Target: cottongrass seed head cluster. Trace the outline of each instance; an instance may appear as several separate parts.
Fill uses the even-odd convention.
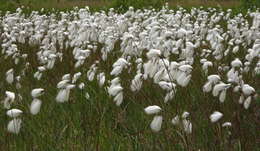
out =
[[[53,72],[58,63],[64,68],[71,67],[73,72],[63,74],[56,83],[52,83],[52,87],[56,87],[57,91],[55,103],[65,103],[70,101],[70,95],[78,91],[84,92],[87,100],[92,94],[83,91],[90,81],[98,82],[99,89],[104,89],[110,101],[119,107],[128,100],[126,93],[139,94],[151,84],[156,86],[163,97],[157,102],[150,102],[145,96],[142,101],[149,103],[143,110],[138,110],[134,112],[142,112],[153,118],[149,126],[153,132],[159,132],[165,122],[169,122],[189,135],[193,133],[193,120],[192,111],[183,110],[172,114],[172,118],[165,118],[163,114],[172,112],[163,107],[172,105],[171,102],[183,101],[175,98],[179,91],[188,89],[192,82],[199,79],[203,81],[198,89],[204,96],[216,98],[220,104],[224,103],[228,97],[236,98],[235,102],[242,105],[245,110],[250,110],[251,105],[258,97],[257,91],[260,85],[258,78],[260,73],[260,13],[256,11],[249,11],[244,15],[240,14],[232,15],[232,10],[225,10],[210,8],[206,10],[199,8],[193,8],[189,11],[180,7],[175,10],[168,9],[167,5],[157,11],[153,9],[135,10],[131,8],[125,13],[117,13],[114,9],[110,9],[107,13],[103,11],[93,13],[87,8],[75,9],[67,12],[51,13],[47,15],[34,11],[27,15],[19,8],[13,13],[8,12],[0,16],[0,33],[1,55],[6,60],[11,60],[18,68],[12,67],[5,71],[5,84],[13,86],[5,89],[5,93],[1,94],[3,105],[0,107],[6,109],[6,113],[11,120],[7,125],[7,132],[18,134],[21,128],[28,126],[22,123],[23,115],[30,114],[36,116],[41,113],[41,108],[46,102],[40,98],[49,93],[48,89],[34,85],[26,95],[19,94],[21,90],[29,86],[22,84],[29,71],[33,68],[32,78],[37,81],[47,78],[52,79],[52,77],[45,77],[49,72]],[[232,123],[225,118],[225,114],[216,110],[210,113],[207,120],[214,124],[221,122],[223,127],[231,127]],[[28,110],[22,110],[16,105],[24,101],[28,102],[28,97],[32,100]],[[29,47],[37,46],[37,51],[25,50],[22,45]],[[202,72],[203,77],[194,76],[194,72]],[[150,92],[145,95],[151,95],[158,92]],[[128,74],[130,78],[124,78]],[[127,85],[125,81],[129,81]]]

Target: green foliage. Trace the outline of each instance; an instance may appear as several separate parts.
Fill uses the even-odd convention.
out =
[[[124,12],[128,10],[130,6],[134,7],[136,9],[147,8],[151,8],[159,9],[167,2],[169,2],[169,8],[176,8],[178,4],[185,8],[198,7],[202,5],[205,7],[218,7],[212,4],[217,4],[221,2],[221,7],[226,9],[231,7],[237,9],[237,12],[242,12],[240,11],[246,12],[248,8],[260,7],[260,0],[230,0],[226,1],[218,0],[207,0],[203,4],[204,0],[0,0],[0,11],[7,12],[5,11],[10,11],[14,12],[18,6],[19,7],[24,6],[28,12],[35,10],[40,10],[43,6],[47,11],[54,9],[58,11],[64,11],[73,9],[74,6],[81,8],[87,5],[89,6],[91,11],[107,10],[112,7],[116,9],[119,12]],[[237,2],[236,5],[230,5],[229,2]]]
[[[166,1],[164,0],[114,0],[112,3],[112,7],[117,8],[119,8],[119,10],[124,11],[128,10],[128,8],[132,6],[133,7],[137,9],[151,7],[156,8],[160,8],[164,5]]]
[[[260,6],[260,0],[241,0],[242,4],[242,7],[245,8],[259,8]]]

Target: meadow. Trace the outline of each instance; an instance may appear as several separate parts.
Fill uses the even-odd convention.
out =
[[[260,151],[260,107],[260,17],[259,8],[249,9],[244,9],[243,13],[239,13],[239,9],[204,7],[194,7],[184,8],[170,2],[157,9],[150,8],[140,9],[133,7],[128,7],[124,12],[117,8],[102,8],[107,1],[101,4],[94,1],[89,5],[101,6],[94,12],[92,7],[84,6],[86,2],[60,1],[61,5],[52,4],[56,10],[46,11],[49,7],[48,3],[30,4],[37,11],[29,10],[26,5],[9,12],[3,9],[0,15],[0,86],[0,150],[13,151],[39,151],[43,150],[60,151],[92,150],[103,151],[130,151],[135,150],[156,151],[160,150],[168,151]],[[79,7],[66,9],[67,6],[73,6],[78,2]],[[237,4],[238,3],[230,0],[230,5]],[[197,5],[191,2],[191,6]]]

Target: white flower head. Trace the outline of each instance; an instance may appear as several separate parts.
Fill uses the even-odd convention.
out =
[[[218,83],[220,84],[216,84],[213,89],[212,94],[213,92],[213,96],[218,96],[220,91],[222,91],[229,88],[231,85],[232,84]]]
[[[150,125],[150,126],[152,130],[152,131],[157,132],[158,132],[162,129],[161,128],[163,117],[161,116],[154,116],[154,117]]]
[[[237,67],[241,67],[242,66],[242,62],[237,58],[231,62],[231,66],[234,68]]]
[[[253,94],[255,91],[255,89],[249,85],[248,84],[244,84],[242,87],[242,92],[246,95],[248,96],[249,95]]]
[[[108,92],[111,96],[115,96],[124,89],[119,85],[115,85],[117,86],[113,86],[108,88]]]
[[[231,122],[226,122],[222,124],[222,127],[231,127],[232,126]]]
[[[153,49],[149,50],[150,51],[146,54],[148,58],[149,59],[153,58],[157,58],[161,55],[161,51],[157,49]]]
[[[11,133],[18,134],[20,131],[22,120],[18,118],[16,118],[12,120],[8,123],[7,130],[7,131]]]
[[[122,104],[123,100],[123,93],[121,92],[117,94],[114,98],[114,101],[118,107],[119,106]]]
[[[33,99],[33,100],[30,107],[30,111],[32,115],[34,115],[38,114],[41,108],[42,102],[41,100],[37,99]]]
[[[214,112],[214,113],[210,115],[210,119],[212,123],[214,123],[218,121],[218,120],[222,118],[223,114],[217,111]]]
[[[6,113],[9,117],[14,118],[15,118],[22,114],[24,112],[19,109],[11,109],[6,112]]]
[[[15,97],[15,93],[14,93],[10,91],[6,91],[5,93],[7,98],[13,101],[14,101]]]
[[[161,108],[159,106],[155,105],[151,106],[149,106],[144,109],[145,113],[149,115],[152,114],[156,114],[160,112],[161,110]]]
[[[219,82],[221,79],[219,75],[211,75],[207,77],[208,81],[209,81],[215,84]]]
[[[88,92],[85,93],[85,98],[88,99],[90,98],[90,96]]]
[[[59,91],[56,97],[56,101],[60,103],[63,103],[68,101],[69,100],[70,90],[71,89],[63,89],[59,90]]]
[[[63,80],[61,81],[57,84],[57,88],[60,88],[58,89],[62,88],[64,88],[62,89],[66,88],[67,84],[68,86],[69,80]]]
[[[83,88],[84,90],[85,84],[83,82],[79,84],[78,87],[78,88],[82,90]]]
[[[182,120],[184,130],[187,134],[191,134],[192,132],[192,124],[189,120],[185,119],[183,119],[183,122]]]
[[[14,80],[14,70],[13,69],[9,69],[6,73],[6,79],[7,83],[12,84]]]
[[[44,89],[42,88],[35,88],[37,89],[33,89],[31,92],[31,96],[34,98],[36,98],[40,96],[44,93]]]
[[[174,117],[171,122],[172,122],[173,125],[178,125],[180,123],[180,119],[178,115]]]
[[[244,102],[244,104],[243,104],[245,109],[248,109],[250,105],[252,100],[252,96],[249,96],[249,98],[248,96]]]

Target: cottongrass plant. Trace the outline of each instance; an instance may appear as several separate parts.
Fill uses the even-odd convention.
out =
[[[117,13],[113,8],[108,11],[91,12],[89,8],[76,8],[70,11],[44,14],[35,10],[26,16],[20,7],[14,13],[8,12],[0,15],[0,66],[2,71],[0,75],[3,79],[0,84],[1,89],[2,109],[12,119],[8,124],[6,131],[28,137],[30,132],[37,131],[37,135],[46,137],[46,133],[59,141],[63,140],[64,136],[77,135],[87,137],[102,132],[102,136],[94,140],[98,143],[103,142],[106,137],[121,136],[118,140],[123,141],[125,137],[149,144],[145,150],[175,150],[179,147],[171,148],[171,142],[184,150],[203,150],[200,146],[209,147],[205,150],[214,150],[210,143],[217,144],[222,147],[215,150],[225,150],[227,146],[246,146],[244,150],[253,150],[253,145],[246,145],[245,140],[249,135],[253,143],[257,141],[256,127],[258,111],[257,106],[259,98],[260,48],[260,15],[259,10],[249,10],[244,14],[234,14],[231,9],[225,11],[221,9],[211,8],[193,8],[189,11],[179,6],[175,11],[165,6],[160,10],[150,9],[136,10],[132,7],[125,13]],[[158,142],[169,141],[168,145],[162,149],[158,149]],[[38,125],[49,128],[45,132],[39,129]],[[90,150],[100,150],[99,145],[95,148],[90,144]],[[244,133],[246,126],[251,128]],[[82,140],[74,137],[70,140]],[[2,124],[9,122],[3,119]],[[151,140],[144,138],[149,135]],[[197,142],[202,139],[208,140]]]

